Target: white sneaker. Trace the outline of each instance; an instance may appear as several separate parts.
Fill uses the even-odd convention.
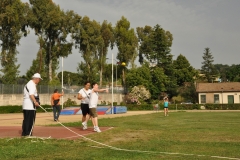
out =
[[[94,131],[100,133],[102,131],[98,128],[100,127],[94,127]]]
[[[85,122],[82,123],[83,126],[83,130],[86,130],[87,128],[87,123]]]

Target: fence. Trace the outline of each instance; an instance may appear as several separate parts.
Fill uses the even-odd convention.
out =
[[[10,85],[6,84],[0,84],[0,94],[23,94],[23,89],[25,85],[13,85],[15,84]],[[62,87],[61,86],[57,86],[43,85],[37,85],[38,93],[41,94],[52,94],[55,88],[56,89],[58,89],[60,93],[62,89]],[[64,93],[69,94],[74,94],[78,93],[81,88],[83,88],[83,86],[64,86],[63,89]],[[113,93],[123,93],[124,91],[123,87],[113,87]],[[111,92],[111,88],[109,88],[109,92]]]

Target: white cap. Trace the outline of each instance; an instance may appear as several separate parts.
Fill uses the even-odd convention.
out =
[[[44,80],[40,77],[42,76],[38,73],[36,73],[31,77],[34,78],[38,78],[42,80]]]

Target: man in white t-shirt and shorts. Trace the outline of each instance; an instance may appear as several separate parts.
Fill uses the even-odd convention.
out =
[[[32,81],[31,79],[24,87],[24,95],[22,108],[23,110],[23,115],[22,132],[22,136],[31,136],[32,134],[33,127],[35,122],[36,112],[36,107],[38,107],[40,105],[39,100],[39,95],[38,95],[36,86],[42,79],[39,73],[35,73],[32,77]]]
[[[101,132],[101,131],[98,126],[97,111],[97,106],[99,97],[98,92],[102,92],[106,91],[106,93],[108,93],[108,89],[98,89],[98,84],[96,83],[92,83],[92,89],[91,91],[89,104],[90,114],[94,128],[94,131],[97,132]]]
[[[88,81],[84,83],[84,88],[83,88],[78,92],[78,96],[77,98],[82,101],[81,102],[80,106],[82,111],[82,120],[83,130],[86,130],[87,128],[87,123],[89,119],[89,104],[91,89],[89,89],[90,87],[90,81],[89,83]]]

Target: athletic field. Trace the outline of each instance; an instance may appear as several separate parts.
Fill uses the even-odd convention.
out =
[[[73,140],[61,139],[55,139],[50,137],[22,138],[18,137],[4,138],[0,139],[0,159],[18,159],[22,160],[39,159],[54,159],[58,160],[87,159],[97,160],[102,159],[110,160],[135,159],[140,160],[165,159],[169,160],[174,159],[191,160],[200,159],[198,160],[217,159],[231,159],[233,160],[240,159],[240,112],[223,111],[219,112],[187,112],[182,111],[178,112],[170,112],[169,116],[165,117],[163,112],[153,112],[148,114],[127,116],[128,117],[104,118],[99,118],[99,127],[110,128],[100,133],[82,135],[78,138]],[[80,122],[73,122],[69,123],[63,123],[64,126],[76,128],[80,128]],[[60,124],[55,124],[63,128]]]

